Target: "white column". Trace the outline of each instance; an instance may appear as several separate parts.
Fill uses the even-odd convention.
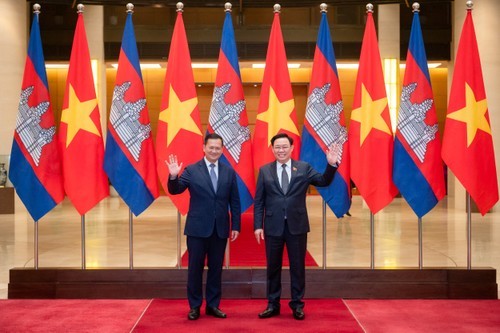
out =
[[[375,13],[378,18],[378,39],[381,58],[393,58],[400,59],[400,5],[397,4],[378,5]]]
[[[390,110],[392,127],[394,132],[396,125],[400,91],[399,73],[400,53],[400,4],[389,4],[387,5],[379,5],[376,9],[375,13],[378,18],[378,38],[380,53],[384,70],[386,89]]]
[[[28,3],[24,1],[0,0],[0,11],[1,15],[0,24],[0,49],[3,50],[0,54],[0,103],[1,107],[0,112],[0,161],[3,161],[4,155],[10,155],[14,128],[16,123],[17,112],[27,50],[27,41],[29,37],[29,25],[27,11]]]
[[[88,41],[91,60],[97,60],[97,77],[95,81],[97,98],[98,100],[101,117],[101,124],[103,133],[103,137],[105,140],[106,132],[106,116],[107,112],[106,93],[106,74],[104,48],[104,13],[103,6],[85,5],[84,18],[86,32]]]
[[[498,14],[500,11],[500,1],[496,0],[475,0],[472,14],[481,61],[490,119],[493,139],[495,148],[496,158],[497,174],[500,178],[499,165],[500,167],[500,94],[498,93],[500,86],[500,60],[497,47],[499,39],[500,23],[498,19]],[[466,14],[466,0],[456,0],[453,4],[454,8],[453,21],[453,33],[452,60],[449,65],[448,86],[448,90],[450,89],[453,75],[454,61]],[[448,178],[449,188],[449,196],[455,198],[454,208],[465,209],[465,191],[461,184],[451,173]],[[499,205],[494,206],[494,210],[498,210]]]

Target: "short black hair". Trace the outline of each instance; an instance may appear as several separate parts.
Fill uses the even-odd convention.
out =
[[[214,132],[215,133],[207,133],[207,134],[204,139],[204,144],[206,145],[209,139],[221,140],[223,146],[224,144],[224,142],[222,137],[218,134]]]
[[[287,138],[291,146],[292,144],[293,146],[293,138],[288,135],[289,134],[283,133],[279,133],[275,135],[271,138],[271,145],[274,146],[275,139],[276,140],[282,138]]]

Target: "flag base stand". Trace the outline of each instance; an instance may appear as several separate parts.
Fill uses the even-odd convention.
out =
[[[407,268],[389,269],[349,268],[309,268],[306,272],[306,298],[333,298],[404,299],[498,299],[498,288],[496,280],[496,269],[492,268]],[[174,268],[142,269],[117,268],[109,269],[50,268],[14,268],[10,270],[10,279],[8,287],[8,299],[104,299],[186,298],[187,269]],[[223,298],[241,298],[245,299],[266,297],[266,268],[246,268],[240,267],[223,270]],[[290,298],[289,271],[284,269],[283,276],[283,298]]]

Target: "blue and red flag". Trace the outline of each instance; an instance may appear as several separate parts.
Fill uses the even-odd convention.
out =
[[[325,170],[327,163],[325,151],[332,143],[341,144],[341,162],[333,181],[330,186],[317,189],[336,216],[341,217],[347,213],[351,204],[350,181],[350,164],[346,125],[335,57],[326,13],[323,9],[316,47],[313,65],[309,92],[302,134],[302,147],[299,159],[309,162],[317,170]]]
[[[225,19],[223,27],[217,74],[209,118],[208,131],[218,133],[224,139],[224,151],[220,161],[227,163],[236,171],[238,186],[243,213],[253,204],[253,199],[255,192],[255,183],[253,167],[250,131],[248,125],[248,120],[239,67],[238,58],[230,9],[226,9]]]
[[[113,186],[136,216],[143,212],[159,196],[156,168],[156,159],[144,89],[132,18],[133,10],[128,10],[119,58],[118,67],[109,120],[104,161],[104,168]]]
[[[418,9],[414,9],[414,13],[406,62],[406,68],[404,76],[394,147],[394,160],[393,179],[400,192],[416,214],[420,218],[431,210],[445,195],[445,182],[443,166],[441,158],[441,146],[438,128],[437,118],[427,61],[420,23]]]
[[[37,221],[64,199],[64,191],[60,156],[57,142],[55,138],[56,128],[50,100],[39,26],[39,11],[35,10],[26,60],[18,113],[11,154],[9,177],[15,188],[17,193],[33,219]]]

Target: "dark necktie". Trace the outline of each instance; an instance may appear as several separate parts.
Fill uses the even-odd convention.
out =
[[[214,169],[216,164],[212,163],[210,165],[210,176],[213,187],[215,192],[217,192],[217,176]]]
[[[289,182],[288,174],[286,170],[286,164],[282,164],[281,184],[282,189],[285,194],[287,193]]]

